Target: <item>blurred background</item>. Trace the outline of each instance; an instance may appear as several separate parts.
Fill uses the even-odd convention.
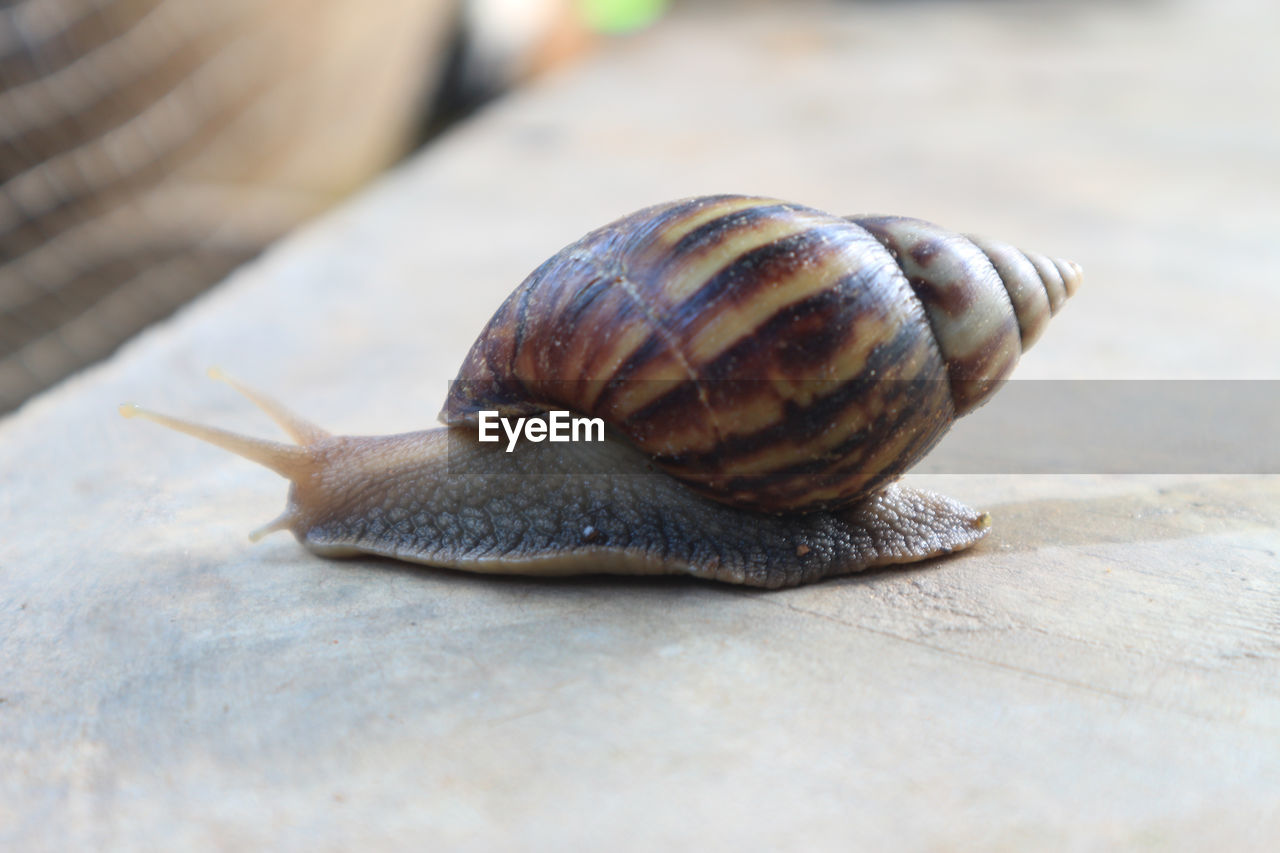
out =
[[[598,35],[642,28],[662,15],[663,0],[377,0],[14,0],[0,3],[0,413],[110,351],[144,326],[166,316],[304,220],[320,212],[493,97],[588,50]]]
[[[495,188],[583,213],[550,234],[529,226],[503,239],[538,242],[521,261],[532,264],[578,231],[662,197],[726,190],[779,195],[838,212],[903,211],[1014,239],[1051,232],[1058,252],[1079,254],[1089,272],[1087,344],[1070,365],[1072,376],[1272,377],[1276,359],[1266,312],[1236,310],[1272,293],[1280,124],[1274,107],[1280,64],[1260,61],[1259,39],[1280,20],[1268,0],[1130,0],[1108,3],[882,0],[811,2],[694,0],[276,0],[0,0],[0,413],[113,350],[138,330],[166,316],[299,224],[336,203],[411,151],[449,139],[482,104],[524,85],[507,117],[514,131],[460,134],[483,175],[458,177],[474,216]],[[589,68],[556,95],[539,97],[530,82],[570,68]],[[1199,323],[1159,339],[1132,333],[1139,324],[1187,326],[1174,315],[1194,304]],[[1233,288],[1236,301],[1203,298],[1206,283]]]

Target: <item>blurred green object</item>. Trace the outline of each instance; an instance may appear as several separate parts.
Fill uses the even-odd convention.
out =
[[[584,20],[589,28],[598,32],[617,33],[639,29],[649,25],[659,18],[669,4],[669,0],[579,0],[579,4]]]

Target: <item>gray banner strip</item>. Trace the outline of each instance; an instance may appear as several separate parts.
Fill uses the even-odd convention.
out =
[[[1280,474],[1280,380],[1011,380],[982,408],[957,422],[942,443],[914,469],[931,473],[989,473]]]
[[[1280,474],[1280,380],[1010,380],[979,410],[957,421],[941,443],[911,470],[922,473],[965,474]],[[712,388],[716,397],[773,392],[768,382],[741,381]],[[511,457],[510,474],[539,474],[541,454],[521,454],[518,449]],[[828,394],[837,385],[827,382],[816,394]],[[464,441],[476,435],[470,426],[460,433]]]

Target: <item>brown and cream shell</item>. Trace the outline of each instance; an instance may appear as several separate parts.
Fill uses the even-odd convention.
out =
[[[724,195],[654,205],[591,232],[538,267],[506,300],[472,346],[440,416],[448,424],[470,423],[481,409],[523,414],[557,406],[604,419],[662,468],[701,493],[732,505],[777,513],[827,509],[857,501],[900,475],[935,445],[954,420],[984,403],[1080,282],[1079,266],[901,216],[840,217],[767,198]]]

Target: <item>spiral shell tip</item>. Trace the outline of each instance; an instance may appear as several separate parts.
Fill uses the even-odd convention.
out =
[[[1083,277],[1083,269],[1079,264],[1071,261],[1055,259],[1055,262],[1062,276],[1066,292],[1068,297],[1074,296],[1079,287]]]

